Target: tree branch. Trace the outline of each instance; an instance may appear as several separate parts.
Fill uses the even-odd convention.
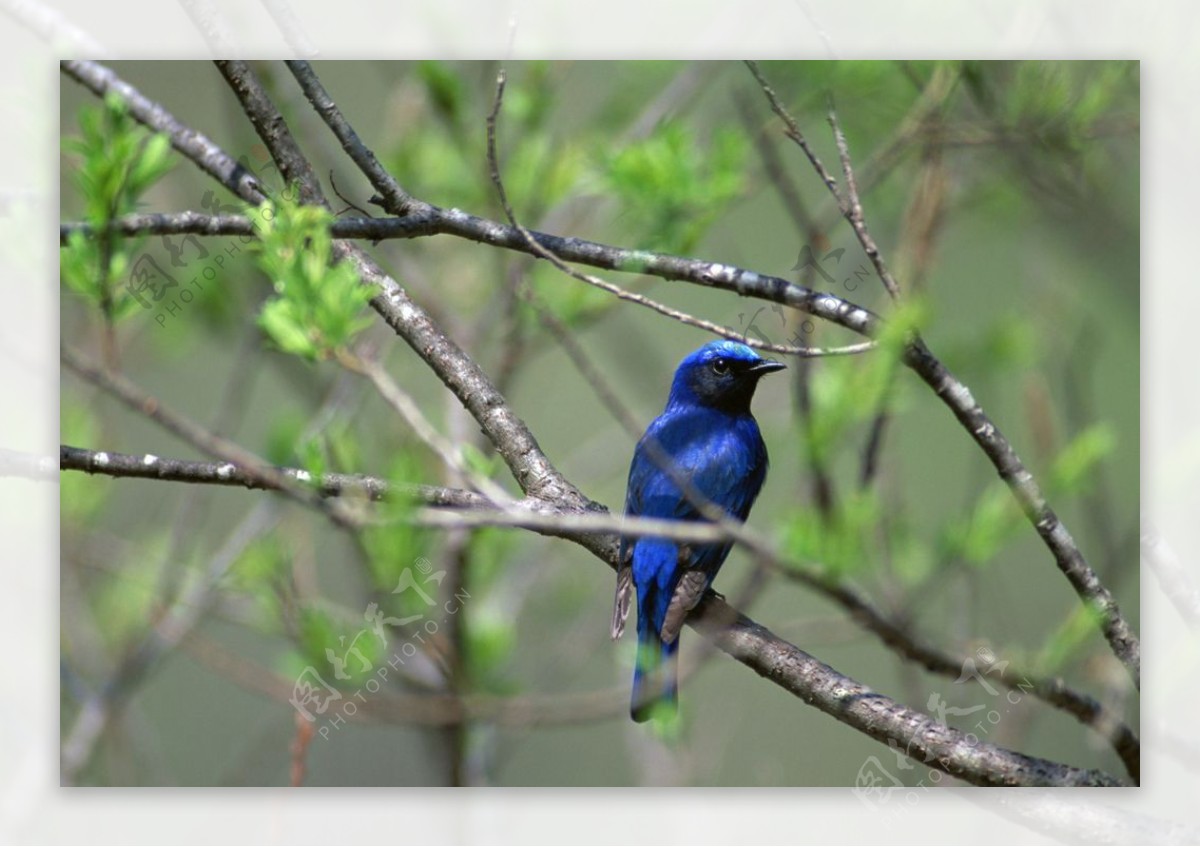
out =
[[[1085,605],[1099,613],[1103,633],[1116,657],[1124,664],[1135,686],[1140,688],[1140,644],[1137,636],[1123,616],[1115,599],[1090,566],[1065,526],[1051,508],[1033,476],[1026,468],[1010,443],[983,411],[970,392],[932,353],[918,334],[914,332],[904,351],[903,361],[926,382],[949,408],[990,460],[1015,497],[1026,516],[1053,555],[1058,566]],[[855,206],[856,192],[852,187],[850,198],[840,196],[835,182],[808,145],[798,127],[754,62],[747,62],[748,66],[765,94],[773,111],[784,121],[787,135],[800,146],[827,187],[834,196],[888,291],[894,294],[898,289],[862,219],[861,205]],[[849,173],[849,156],[842,138],[838,148]],[[840,134],[834,119],[835,135]]]
[[[604,551],[615,547],[619,536],[655,536],[690,543],[730,540],[728,533],[716,526],[566,510],[533,498],[501,506],[472,491],[411,484],[399,486],[404,495],[431,507],[414,513],[410,521],[422,526],[444,528],[494,526],[525,529],[579,543],[605,559]],[[885,646],[936,675],[959,678],[971,657],[951,654],[920,640],[904,625],[885,616],[853,588],[821,576],[815,570],[788,563],[771,570],[814,589],[844,609],[856,623],[876,635]],[[155,456],[92,451],[64,445],[60,446],[60,468],[116,478],[133,478],[269,490],[264,482],[227,463],[196,462]],[[982,673],[1010,689],[1021,690],[1069,714],[1101,734],[1111,744],[1136,782],[1140,777],[1140,745],[1135,732],[1091,697],[1073,690],[1058,678],[1044,678],[1012,667],[1010,662],[992,656],[990,661],[981,657]],[[366,475],[327,473],[315,479],[303,469],[277,467],[278,474],[308,485],[325,497],[360,495],[376,501],[386,499],[397,490],[397,483]]]

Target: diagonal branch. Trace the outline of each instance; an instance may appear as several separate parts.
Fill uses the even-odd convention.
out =
[[[1099,614],[1102,631],[1114,654],[1125,666],[1135,686],[1140,688],[1140,644],[1137,636],[1122,614],[1114,597],[1087,562],[1074,539],[1048,503],[1041,489],[1008,440],[988,417],[965,385],[954,376],[928,348],[915,332],[905,347],[903,361],[929,385],[978,444],[1009,488],[1028,519],[1053,555],[1057,565],[1085,605]],[[784,121],[787,135],[800,146],[829,190],[833,194],[864,249],[872,259],[878,275],[893,297],[898,288],[862,220],[861,207],[839,193],[836,183],[807,143],[796,122],[789,114],[755,63],[747,62],[748,66],[762,89],[772,109]],[[848,174],[850,167],[845,141],[840,139],[839,149]]]

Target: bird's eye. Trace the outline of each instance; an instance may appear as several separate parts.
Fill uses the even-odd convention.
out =
[[[711,368],[714,373],[719,376],[723,376],[729,372],[729,364],[724,358],[717,358],[711,364]]]

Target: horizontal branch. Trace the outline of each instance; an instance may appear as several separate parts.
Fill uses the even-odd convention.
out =
[[[117,218],[113,223],[113,232],[127,237],[157,235],[246,236],[258,236],[258,230],[253,220],[247,216],[234,214],[211,215],[192,211],[170,213],[134,213]],[[412,237],[408,222],[402,218],[378,218],[353,216],[336,218],[329,228],[335,238],[381,240]],[[60,225],[60,246],[66,245],[70,236],[75,232],[90,238],[97,235],[95,228],[84,222],[67,222]]]
[[[264,476],[251,473],[232,463],[181,460],[149,454],[134,455],[110,451],[96,451],[65,445],[60,445],[60,470],[70,470],[119,478],[133,478],[235,487],[257,490],[278,490]],[[352,474],[326,473],[315,477],[306,470],[275,465],[272,469],[279,478],[289,479],[297,485],[309,486],[323,497],[360,495],[374,501],[385,499],[396,489],[395,484],[373,476]],[[478,494],[461,490],[416,484],[403,487],[403,494],[430,506],[471,508],[484,505],[488,502]]]
[[[242,469],[242,473],[259,480],[262,487],[279,491],[282,495],[325,514],[340,528],[350,531],[360,520],[341,502],[327,501],[291,479],[278,473],[266,462],[241,446],[216,435],[185,416],[176,413],[122,375],[110,372],[90,361],[86,355],[65,345],[60,351],[61,362],[79,377],[105,391],[134,411],[143,415],[205,453]]]
[[[401,217],[374,218],[348,217],[336,219],[330,229],[335,238],[372,240],[405,239],[449,235],[542,258],[547,251],[563,260],[612,271],[643,274],[732,291],[737,294],[777,302],[829,321],[866,337],[877,336],[882,320],[870,310],[829,293],[814,290],[788,280],[724,264],[647,251],[624,248],[578,238],[528,230],[535,243],[531,244],[517,228],[455,209],[445,209],[418,201],[409,201],[414,211]],[[207,215],[189,212],[127,215],[114,222],[115,231],[125,236],[179,234],[246,236],[257,235],[252,219],[238,215]],[[65,244],[72,233],[94,234],[90,226],[79,221],[60,224],[60,244]]]
[[[474,492],[412,484],[399,488],[404,494],[429,507],[415,512],[408,520],[421,526],[443,528],[484,527],[520,528],[582,544],[605,559],[621,534],[632,537],[652,535],[690,544],[731,540],[728,531],[719,526],[613,515],[606,512],[578,512],[530,497],[501,507]],[[260,489],[269,487],[231,464],[179,460],[149,455],[132,455],[110,451],[98,452],[64,445],[60,447],[60,468],[120,478],[137,478]],[[1140,745],[1135,733],[1094,699],[1067,686],[1062,680],[1025,673],[994,657],[992,662],[980,660],[980,673],[1011,689],[1024,691],[1069,714],[1098,732],[1111,743],[1135,781],[1139,779]],[[850,587],[784,566],[775,570],[804,583],[841,606],[856,621],[902,657],[942,676],[959,677],[969,657],[955,656],[923,642],[886,617]],[[374,476],[329,473],[315,477],[300,468],[276,467],[278,474],[310,486],[324,496],[364,495],[373,500],[384,500],[397,490],[396,484]]]

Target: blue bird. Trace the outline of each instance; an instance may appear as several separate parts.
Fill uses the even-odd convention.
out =
[[[625,513],[632,516],[683,521],[705,521],[701,504],[706,500],[740,522],[745,520],[765,481],[769,456],[749,404],[761,376],[786,367],[781,363],[760,357],[749,346],[725,339],[708,343],[684,358],[676,370],[665,410],[650,425],[635,449],[628,480]],[[677,652],[682,623],[709,587],[730,550],[731,542],[683,544],[661,538],[622,538],[612,628],[613,639],[620,638],[636,588],[638,649],[630,711],[634,721],[646,721],[656,712],[674,713],[677,708]]]

